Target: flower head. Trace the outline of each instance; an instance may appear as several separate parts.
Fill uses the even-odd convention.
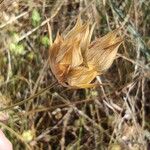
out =
[[[95,41],[91,42],[91,39],[93,31],[95,24],[93,24],[91,28],[89,22],[83,23],[82,22],[81,18],[79,17],[76,24],[72,30],[68,32],[65,36],[61,36],[58,32],[54,42],[50,48],[49,52],[50,58],[50,66],[52,71],[59,83],[66,87],[85,88],[92,87],[96,84],[91,84],[92,81],[96,76],[101,74],[110,67],[114,60],[116,56],[119,47],[122,42],[122,38],[117,36],[118,32],[118,29],[115,30],[102,37],[95,40]]]

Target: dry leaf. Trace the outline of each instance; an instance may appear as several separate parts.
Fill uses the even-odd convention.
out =
[[[77,88],[87,88],[95,86],[96,85],[91,83],[96,76],[101,74],[110,67],[114,60],[116,56],[119,47],[122,42],[122,38],[117,36],[119,29],[117,29],[98,39],[94,41],[90,44],[91,39],[95,24],[94,23],[90,29],[90,25],[89,21],[83,24],[80,16],[79,16],[76,24],[72,30],[65,36],[64,37],[60,35],[58,33],[54,42],[50,48],[49,52],[50,58],[50,66],[52,71],[59,83],[66,87]]]

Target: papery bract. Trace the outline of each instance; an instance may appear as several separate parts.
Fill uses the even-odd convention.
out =
[[[50,48],[49,52],[50,66],[52,71],[59,83],[66,87],[77,88],[86,88],[95,86],[96,85],[91,83],[96,76],[101,74],[110,67],[114,60],[116,56],[119,47],[122,42],[122,38],[117,36],[119,29],[117,29],[100,38],[99,38],[94,41],[90,43],[93,31],[95,24],[93,24],[91,28],[89,22],[87,22],[83,24],[81,18],[79,17],[76,24],[73,29],[64,36],[59,35],[59,33],[58,33],[54,42]]]

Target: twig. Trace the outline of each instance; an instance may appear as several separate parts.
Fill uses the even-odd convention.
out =
[[[0,111],[4,111],[15,107],[16,106],[18,106],[24,104],[24,103],[32,100],[38,96],[42,94],[53,87],[56,83],[55,81],[54,83],[53,83],[49,86],[43,89],[37,93],[35,95],[31,96],[28,98],[24,100],[22,100],[22,101],[12,105],[13,106],[11,106],[4,108],[0,109]]]
[[[30,12],[27,11],[25,12],[24,12],[17,16],[12,18],[4,24],[0,25],[0,29],[1,29],[10,24],[22,17],[28,14]]]

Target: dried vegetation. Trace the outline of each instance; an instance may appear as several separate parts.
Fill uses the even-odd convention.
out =
[[[150,46],[150,2],[146,0],[106,0],[17,0],[2,0],[0,6],[0,63],[0,121],[0,126],[4,129],[6,134],[13,144],[15,150],[25,149],[34,150],[91,150],[147,150],[150,148],[149,144],[150,138]],[[99,76],[92,82],[98,86],[87,89],[72,89],[65,87],[58,83],[50,69],[49,60],[49,48],[54,40],[58,31],[64,36],[70,31],[75,24],[80,13],[84,22],[90,20],[91,24],[96,23],[92,37],[92,41],[101,36],[105,35],[120,26],[119,35],[124,37],[124,40],[118,51],[116,58],[109,70],[105,71],[102,75]],[[49,37],[47,22],[50,22],[52,32]],[[93,55],[91,51],[89,58]]]

